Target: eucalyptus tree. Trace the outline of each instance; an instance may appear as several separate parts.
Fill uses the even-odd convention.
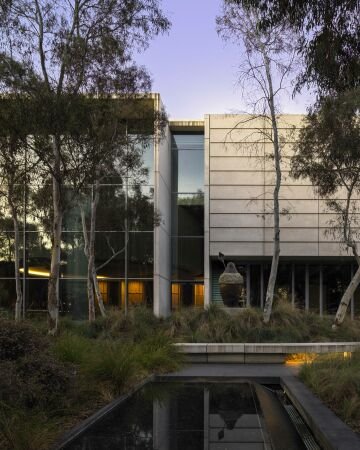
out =
[[[14,272],[16,292],[15,313],[15,320],[20,320],[22,316],[23,300],[20,272],[20,248],[21,244],[20,227],[24,222],[25,192],[25,186],[29,178],[29,174],[33,171],[37,164],[37,158],[28,159],[26,156],[28,148],[28,128],[27,117],[23,114],[24,110],[23,106],[24,100],[15,95],[10,98],[0,100],[0,199],[2,208],[5,212],[5,216],[11,216],[13,234]]]
[[[42,111],[43,120],[39,122],[47,142],[36,146],[36,151],[51,175],[53,209],[51,262],[48,292],[49,334],[55,334],[58,326],[59,302],[57,288],[59,278],[61,235],[65,204],[65,179],[77,174],[86,162],[91,172],[98,163],[99,155],[94,160],[86,152],[88,148],[75,144],[70,133],[76,133],[76,123],[80,122],[74,119],[78,104],[77,96],[81,94],[106,98],[115,94],[128,96],[140,91],[145,92],[150,89],[150,79],[145,69],[136,65],[133,59],[135,50],[145,50],[153,37],[168,30],[170,24],[160,9],[160,0],[105,0],[100,2],[96,0],[14,0],[0,4],[0,62],[11,59],[30,70],[39,82],[38,88],[24,84],[20,86],[24,95],[32,96],[37,102],[37,109]],[[8,91],[15,89],[13,78],[6,85]]]
[[[303,68],[298,78],[296,87],[298,91],[305,85],[315,87],[320,95],[325,95],[344,91],[359,86],[360,80],[360,59],[359,55],[360,27],[360,5],[359,0],[231,0],[225,0],[230,4],[245,7],[250,7],[255,9],[259,17],[259,27],[265,31],[275,26],[284,25],[288,26],[299,35],[298,43],[298,52],[302,55],[304,62]]]
[[[275,26],[263,31],[259,26],[259,17],[254,9],[236,6],[232,2],[224,1],[222,15],[217,18],[217,31],[226,40],[231,40],[244,47],[243,60],[240,66],[240,75],[239,79],[243,92],[251,97],[251,112],[243,123],[251,123],[251,121],[261,119],[265,125],[257,129],[261,135],[262,142],[266,139],[272,143],[272,156],[275,172],[275,184],[273,194],[273,215],[274,219],[273,236],[273,249],[271,269],[267,287],[263,317],[265,323],[269,322],[271,313],[280,254],[280,217],[282,213],[280,209],[279,196],[282,178],[281,164],[283,144],[279,129],[279,108],[281,101],[281,96],[289,85],[293,70],[295,58],[294,37],[284,25]]]
[[[304,121],[304,126],[301,130],[299,140],[295,147],[296,152],[292,160],[292,175],[296,178],[305,177],[309,178],[321,197],[325,198],[328,208],[334,215],[335,219],[329,224],[332,235],[338,238],[353,255],[359,266],[340,301],[334,323],[335,327],[343,322],[348,306],[353,295],[360,282],[360,260],[357,243],[360,239],[359,203],[360,191],[360,88],[341,93],[334,97],[326,97],[320,100],[309,112]]]

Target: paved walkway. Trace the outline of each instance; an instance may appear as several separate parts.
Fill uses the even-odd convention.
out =
[[[176,378],[193,377],[197,378],[210,377],[228,377],[233,378],[237,377],[246,378],[276,378],[294,376],[298,373],[300,366],[296,366],[277,364],[194,364],[192,365],[188,365],[176,372],[164,375],[168,378]]]

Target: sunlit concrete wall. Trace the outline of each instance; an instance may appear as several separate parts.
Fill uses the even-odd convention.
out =
[[[170,315],[171,311],[171,139],[169,126],[167,125],[164,138],[159,141],[155,139],[154,150],[154,174],[155,182],[154,205],[156,211],[160,213],[161,223],[154,230],[154,298],[153,302],[154,314],[160,317],[166,317]],[[157,109],[161,108],[160,98],[157,96]]]
[[[210,267],[209,260],[220,252],[224,253],[227,257],[254,258],[268,257],[272,255],[273,239],[273,211],[272,198],[275,180],[274,161],[270,158],[273,151],[272,136],[270,124],[262,119],[251,119],[247,115],[208,115],[205,121],[205,266],[205,282],[208,302],[211,297],[209,280],[210,276]],[[294,180],[289,175],[290,159],[293,154],[293,144],[297,139],[302,120],[302,115],[283,115],[279,120],[280,135],[283,142],[282,177],[282,186],[280,192],[280,209],[288,213],[281,216],[281,256],[309,258],[343,256],[348,255],[339,242],[327,232],[334,216],[330,214],[324,200],[319,197],[309,180]],[[345,198],[344,192],[339,191],[338,198]]]

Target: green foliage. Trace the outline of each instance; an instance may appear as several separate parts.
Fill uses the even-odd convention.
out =
[[[359,12],[359,0],[349,0],[345,2],[341,0],[295,0],[226,0],[226,3],[254,8],[259,18],[259,25],[261,29],[267,29],[284,24],[289,25],[297,32],[301,34],[298,44],[300,53],[304,56],[305,66],[298,80],[297,89],[299,90],[303,85],[315,84],[322,93],[340,92],[358,86],[360,81],[359,32],[358,20]]]
[[[204,311],[189,309],[176,312],[168,319],[166,333],[177,341],[184,342],[218,342],[222,343],[233,342],[311,342],[334,341],[360,341],[360,328],[357,321],[346,321],[342,327],[334,332],[331,327],[331,319],[327,317],[322,318],[317,314],[303,311],[292,307],[291,303],[285,300],[277,299],[274,306],[270,323],[266,325],[262,322],[262,310],[254,308],[247,308],[234,314],[228,314],[221,308],[215,305]]]
[[[96,383],[105,383],[114,395],[120,394],[125,386],[132,380],[137,373],[137,366],[134,357],[134,351],[131,345],[128,345],[117,342],[109,342],[105,341],[96,345],[91,352],[83,367],[88,378],[93,378]]]
[[[0,360],[15,360],[37,351],[42,352],[46,350],[48,346],[47,342],[36,329],[27,323],[16,323],[13,321],[0,319]]]
[[[0,404],[0,448],[4,450],[48,450],[51,446],[57,433],[57,424],[49,420],[45,413],[27,411],[25,414],[21,409],[6,406],[4,409]]]
[[[314,392],[317,395],[346,422],[357,431],[360,431],[360,352],[354,352],[350,357],[344,358],[343,354],[334,354],[318,356],[313,362],[303,365],[300,372],[300,377]]]
[[[78,364],[82,364],[85,360],[90,351],[91,347],[91,342],[86,338],[80,335],[73,334],[69,332],[65,332],[55,341],[53,348],[54,353],[59,360],[67,363]]]

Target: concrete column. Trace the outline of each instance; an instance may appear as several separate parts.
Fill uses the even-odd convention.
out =
[[[160,141],[154,138],[154,204],[155,210],[159,212],[161,217],[161,224],[154,229],[154,294],[153,308],[154,314],[158,317],[166,317],[170,315],[171,311],[171,137],[168,125],[165,133],[165,137]],[[155,101],[157,110],[161,109],[160,97],[156,94]]]
[[[210,402],[210,394],[208,389],[204,388],[204,450],[209,450],[209,442],[210,426],[209,422],[210,414],[210,410],[209,406]]]
[[[170,450],[171,446],[170,432],[171,416],[171,412],[170,403],[169,399],[165,399],[161,401],[154,400],[153,405],[153,445],[154,449],[165,450]]]
[[[210,229],[209,224],[210,188],[209,174],[210,148],[210,116],[206,115],[204,119],[204,306],[205,308],[210,305],[211,299],[211,268],[210,253],[209,249],[210,245]]]

